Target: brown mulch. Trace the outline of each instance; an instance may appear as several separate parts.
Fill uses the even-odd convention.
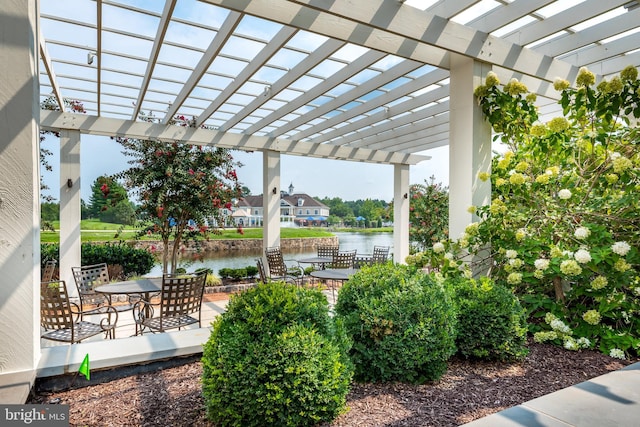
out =
[[[325,427],[379,426],[394,427],[456,426],[623,367],[632,362],[617,360],[593,351],[570,352],[554,346],[529,343],[530,353],[524,361],[517,363],[492,363],[453,359],[446,374],[438,382],[424,385],[390,384],[354,384],[348,398],[349,411]],[[70,405],[70,424],[93,426],[215,426],[206,420],[199,380],[202,372],[201,363],[193,361],[183,365],[130,376],[95,385],[62,392],[36,394],[30,403],[57,403]]]

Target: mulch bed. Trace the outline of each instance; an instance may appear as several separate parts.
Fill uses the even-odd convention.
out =
[[[530,353],[524,361],[516,363],[481,362],[458,359],[451,360],[447,373],[438,382],[424,385],[390,384],[354,384],[348,398],[349,411],[323,427],[389,426],[423,427],[427,426],[448,427],[456,426],[623,367],[633,362],[614,359],[594,351],[571,352],[546,344],[529,343]],[[57,403],[70,405],[70,425],[106,426],[215,426],[206,419],[199,380],[203,369],[198,360],[186,364],[129,376],[91,386],[60,392],[35,394],[29,403]]]

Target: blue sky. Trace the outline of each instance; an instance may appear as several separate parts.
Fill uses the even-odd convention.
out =
[[[282,155],[281,182],[283,191],[293,182],[296,192],[306,193],[315,197],[339,197],[345,200],[370,199],[379,199],[389,201],[393,200],[393,166]],[[88,202],[90,198],[91,185],[98,176],[117,173],[128,168],[121,146],[109,137],[82,135],[81,144],[81,197]],[[410,168],[410,183],[422,183],[432,175],[436,176],[436,181],[448,185],[448,175],[449,165],[448,147],[441,147],[423,153],[433,158]],[[238,172],[239,180],[251,190],[252,194],[262,194],[262,152],[247,153],[234,150],[234,157],[244,165]],[[43,146],[55,153],[48,159],[54,170],[50,172],[42,170],[43,179],[50,189],[42,193],[59,199],[59,138],[48,136]]]

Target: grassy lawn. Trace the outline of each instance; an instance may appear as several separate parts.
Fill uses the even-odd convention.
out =
[[[137,231],[134,227],[128,226],[118,232],[122,226],[118,224],[103,223],[97,220],[81,220],[81,242],[95,242],[112,241],[131,240],[136,237]],[[281,238],[300,238],[323,237],[329,237],[334,234],[325,228],[281,228]],[[243,228],[244,234],[238,233],[235,228],[229,228],[222,231],[221,234],[214,234],[210,235],[210,239],[260,239],[264,236],[262,228]],[[41,231],[41,242],[46,243],[52,243],[59,242],[59,231]],[[158,235],[146,235],[140,238],[143,240],[160,240]],[[60,229],[57,221],[53,223],[56,230]]]

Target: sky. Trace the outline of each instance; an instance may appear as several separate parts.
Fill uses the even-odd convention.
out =
[[[291,183],[296,193],[305,193],[313,197],[338,197],[346,201],[377,199],[391,202],[393,198],[393,166],[356,162],[311,158],[299,156],[282,155],[281,174],[281,189],[286,191]],[[91,195],[91,185],[99,176],[115,174],[128,168],[127,159],[122,153],[122,147],[115,141],[103,136],[81,135],[81,198],[89,203]],[[422,153],[433,158],[410,167],[410,184],[423,183],[433,175],[438,182],[448,186],[449,179],[448,175],[449,165],[448,147],[441,147]],[[245,165],[238,170],[239,181],[250,189],[253,195],[262,194],[262,152],[248,153],[236,150],[232,152],[235,159]],[[42,146],[54,153],[47,158],[54,171],[49,172],[42,169],[43,181],[50,189],[43,191],[43,195],[50,195],[59,201],[60,176],[59,157],[59,139],[48,135]]]

